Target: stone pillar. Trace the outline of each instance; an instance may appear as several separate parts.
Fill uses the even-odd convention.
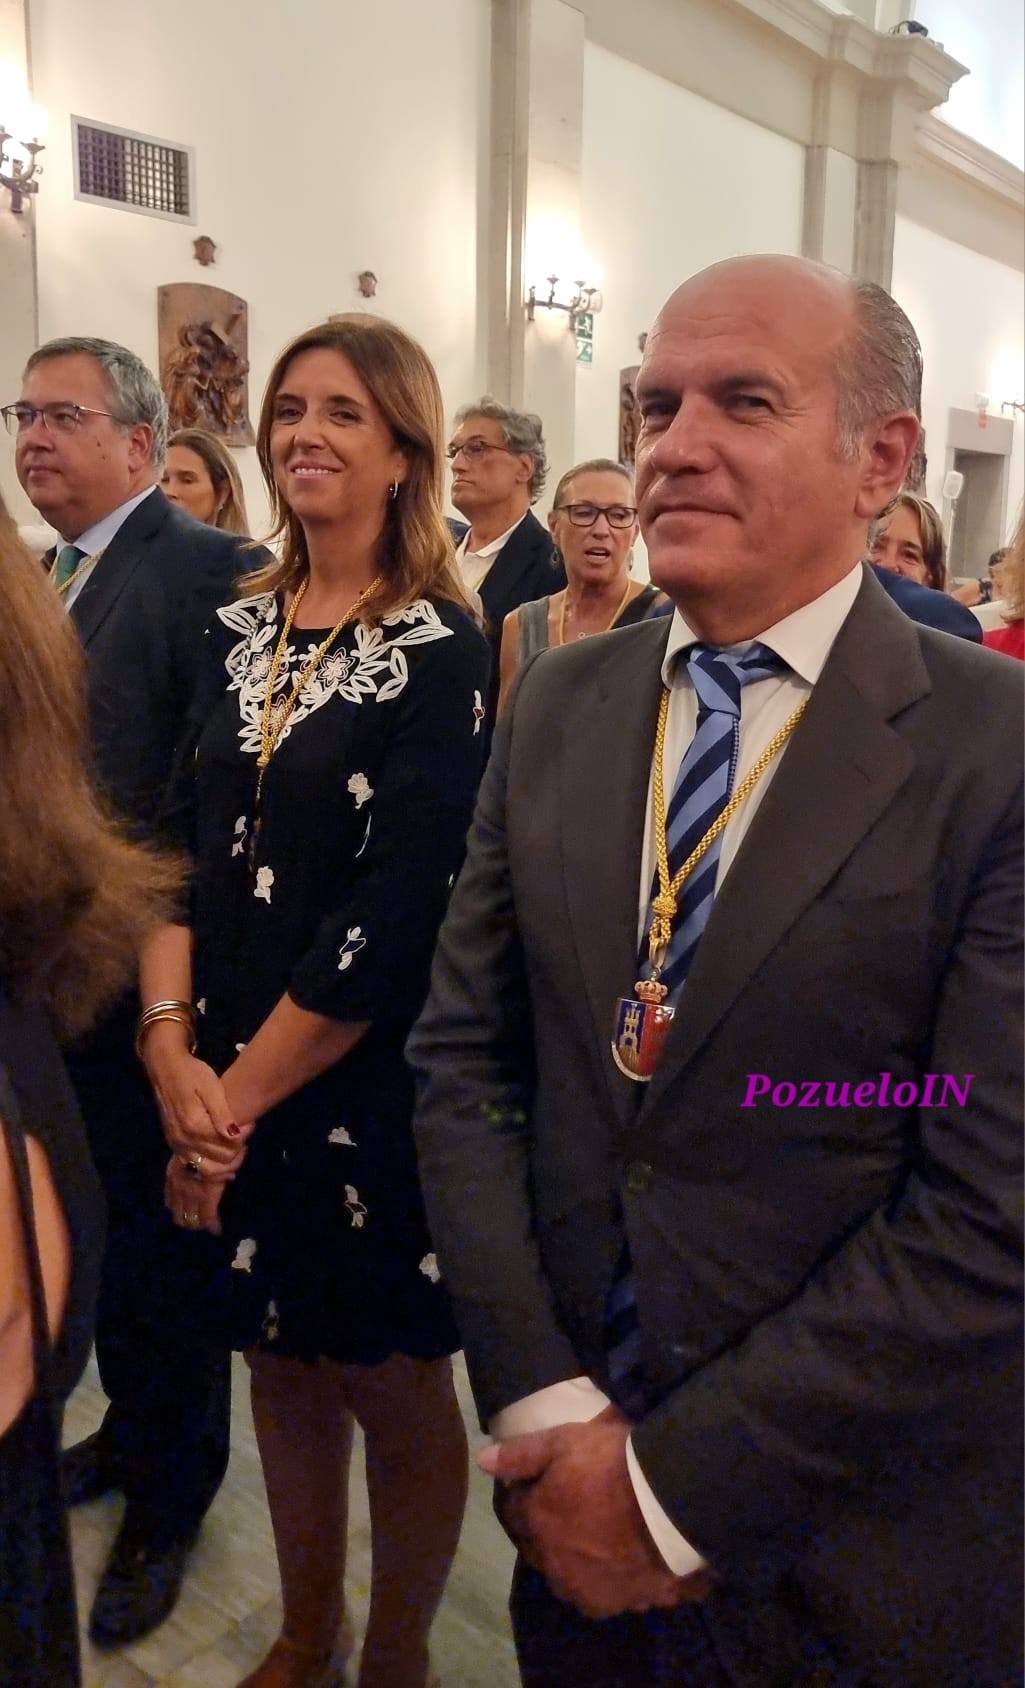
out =
[[[37,341],[37,304],[35,250],[34,195],[25,199],[20,216],[10,210],[10,194],[0,188],[0,314],[3,320],[0,335],[0,403],[9,403],[18,397],[23,364]],[[0,64],[13,80],[29,87],[26,0],[0,0]],[[38,521],[38,517],[19,488],[13,465],[13,440],[0,423],[0,488],[6,503],[17,521]],[[0,122],[11,116],[0,108]]]
[[[527,288],[554,268],[560,275],[559,296],[567,299],[573,291],[579,243],[584,43],[584,16],[562,0],[492,0],[492,104],[490,226],[488,233],[488,382],[497,397],[542,415],[552,468],[559,472],[573,461],[576,365],[575,342],[565,313],[537,309],[533,323],[526,316]]]
[[[891,283],[899,166],[913,154],[915,130],[920,114],[940,104],[964,69],[934,44],[915,37],[881,35],[853,17],[838,17],[833,25],[829,55],[817,77],[813,102],[812,137],[806,148],[802,250],[807,255],[887,288]],[[895,0],[886,15],[904,7],[904,0]]]

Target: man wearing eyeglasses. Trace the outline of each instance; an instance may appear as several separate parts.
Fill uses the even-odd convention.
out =
[[[522,604],[555,592],[565,584],[564,572],[555,562],[552,536],[531,512],[545,486],[548,464],[540,417],[510,409],[487,395],[476,404],[465,406],[457,413],[456,428],[446,453],[452,466],[452,504],[470,522],[457,544],[457,559],[464,587],[480,596],[493,655],[489,721],[494,720],[499,678],[499,648],[504,618]]]
[[[82,640],[86,658],[92,751],[97,782],[117,812],[145,837],[153,827],[191,697],[206,625],[248,563],[237,538],[196,522],[166,500],[158,485],[168,433],[166,404],[154,376],[133,353],[108,341],[76,338],[48,342],[29,359],[20,400],[3,408],[4,422],[15,437],[17,477],[34,507],[61,539],[44,562]],[[98,1645],[127,1644],[161,1622],[177,1599],[189,1548],[224,1474],[228,1456],[229,1356],[199,1330],[208,1270],[207,1240],[172,1226],[162,1203],[166,1149],[155,1105],[132,1048],[137,1002],[127,1000],[67,1058],[108,1202],[108,1237],[97,1318],[96,1357],[110,1406],[98,1432],[65,1454],[64,1486],[71,1506],[118,1488],[127,1497],[124,1518],[93,1605],[89,1632]]]

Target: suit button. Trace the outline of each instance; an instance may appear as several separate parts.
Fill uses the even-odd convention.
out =
[[[651,1189],[654,1178],[653,1168],[650,1164],[642,1161],[635,1161],[628,1164],[625,1170],[625,1187],[628,1194],[637,1195],[645,1193]]]

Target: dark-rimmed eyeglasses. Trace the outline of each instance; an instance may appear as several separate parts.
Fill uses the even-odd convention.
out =
[[[29,430],[37,419],[41,419],[46,430],[52,434],[69,435],[75,433],[86,415],[101,415],[117,420],[111,412],[69,402],[57,401],[36,407],[24,402],[18,402],[0,408],[8,433],[20,433]]]
[[[445,451],[445,455],[449,462],[453,462],[461,453],[469,462],[480,461],[490,452],[500,452],[511,453],[511,448],[505,445],[497,445],[480,439],[474,438],[460,445],[449,445]]]
[[[621,504],[615,504],[608,506],[600,506],[590,503],[580,502],[555,506],[555,511],[566,512],[572,525],[581,528],[593,527],[599,517],[604,515],[610,527],[622,530],[632,527],[637,517],[637,508]]]

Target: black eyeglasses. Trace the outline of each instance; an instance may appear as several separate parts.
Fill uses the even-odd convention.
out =
[[[633,525],[637,516],[637,508],[624,505],[599,506],[594,504],[581,502],[555,506],[555,510],[564,511],[573,525],[583,529],[594,525],[600,515],[604,515],[612,529],[627,529]]]
[[[74,403],[58,401],[36,407],[24,402],[19,402],[0,408],[1,413],[9,433],[21,433],[30,428],[37,419],[41,419],[46,430],[52,434],[71,435],[78,429],[86,415],[101,415],[117,420],[113,413]]]
[[[480,461],[488,452],[510,452],[511,448],[504,445],[496,445],[481,439],[472,439],[460,445],[451,445],[446,448],[445,455],[449,462],[453,462],[461,453],[469,462]]]

